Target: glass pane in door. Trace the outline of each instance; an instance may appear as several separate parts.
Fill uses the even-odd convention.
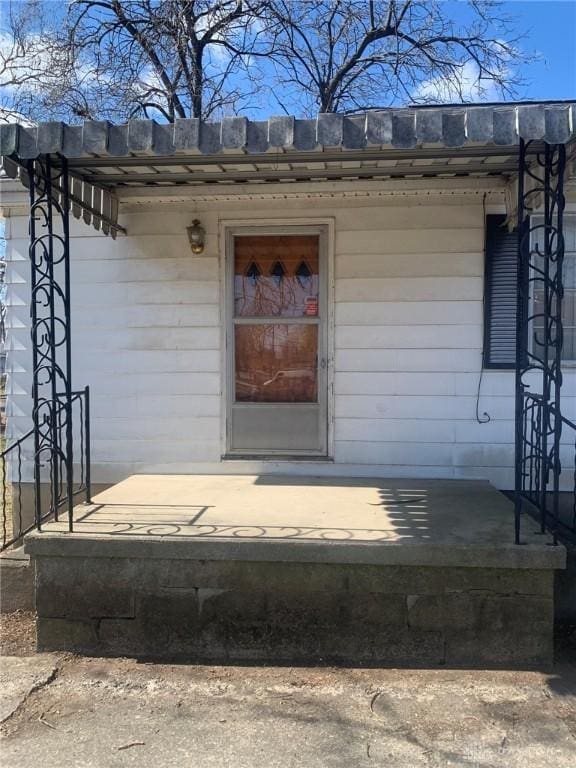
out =
[[[314,317],[318,315],[319,293],[319,245],[317,236],[303,235],[277,236],[264,235],[260,236],[236,236],[234,246],[234,307],[235,317]]]
[[[283,402],[316,403],[318,396],[318,368],[317,364],[318,328],[316,324],[287,325],[283,324],[244,324],[235,326],[235,393],[237,402]]]

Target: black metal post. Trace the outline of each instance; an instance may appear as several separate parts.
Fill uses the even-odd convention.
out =
[[[566,421],[561,412],[561,396],[562,376],[561,365],[563,338],[562,325],[563,273],[564,246],[563,225],[564,195],[563,186],[566,158],[564,145],[546,145],[534,155],[528,152],[531,143],[521,140],[519,154],[518,193],[518,271],[515,394],[515,542],[520,543],[520,520],[524,505],[538,517],[541,533],[551,530],[555,544],[558,531],[561,464],[560,457],[562,426]]]
[[[548,368],[550,340],[548,330],[548,325],[551,312],[551,299],[548,287],[550,282],[550,228],[551,224],[550,193],[551,171],[550,165],[551,155],[550,145],[545,145],[544,154],[544,182],[543,186],[544,200],[544,228],[543,232],[544,248],[544,254],[542,271],[543,297],[543,315],[544,329],[542,335],[541,352],[544,363],[542,367],[542,403],[544,422],[544,426],[540,434],[540,452],[543,459],[541,467],[540,496],[540,530],[543,535],[546,531],[547,488],[549,476],[548,455],[548,422],[549,418],[548,407],[550,399],[550,373]],[[537,276],[534,281],[535,286],[537,282]]]
[[[564,295],[563,275],[564,261],[564,231],[563,233],[565,199],[564,192],[564,176],[566,160],[566,150],[564,145],[558,145],[557,150],[557,182],[551,206],[556,209],[556,226],[551,220],[551,228],[554,248],[551,248],[551,257],[555,262],[553,285],[554,298],[553,311],[554,356],[552,380],[553,384],[553,468],[552,506],[554,543],[557,543],[559,517],[561,462],[560,454],[563,422],[561,407],[563,330],[562,315],[562,307]]]
[[[84,427],[85,437],[85,453],[86,467],[85,471],[86,495],[86,503],[91,504],[91,464],[90,435],[90,387],[86,385],[85,390],[85,423]]]
[[[63,157],[56,162],[49,154],[27,163],[30,191],[30,242],[31,284],[32,388],[33,402],[35,509],[36,524],[39,529],[47,514],[53,514],[57,520],[59,506],[65,502],[68,510],[69,530],[73,527],[73,456],[70,303],[69,242],[69,200],[67,163]],[[46,462],[50,479],[50,510],[44,514],[41,499],[41,469]],[[65,499],[61,498],[61,486],[64,481]],[[59,391],[64,392],[64,402],[60,400]]]
[[[64,294],[63,299],[65,316],[67,320],[67,332],[65,338],[65,400],[66,422],[66,456],[65,461],[66,465],[68,521],[69,532],[73,532],[73,521],[74,495],[73,486],[74,482],[73,473],[73,438],[72,383],[71,341],[70,312],[70,244],[69,221],[69,179],[67,161],[62,157],[62,164],[60,186],[62,191],[61,210],[62,217],[63,239]]]
[[[37,195],[35,165],[34,161],[29,161],[27,167],[29,182],[30,213],[29,224],[29,255],[31,270],[31,302],[30,306],[31,324],[32,362],[33,377],[32,382],[32,416],[34,427],[34,510],[36,527],[40,530],[42,522],[41,482],[40,437],[39,388],[37,373],[39,352],[37,306],[36,293],[37,274],[36,257],[37,240],[36,233],[36,217],[35,208]]]
[[[514,533],[515,543],[520,545],[520,521],[522,510],[522,496],[524,464],[523,460],[525,435],[527,428],[524,407],[522,372],[526,354],[525,345],[525,323],[524,314],[527,303],[526,286],[527,266],[526,250],[527,250],[524,201],[524,170],[526,159],[526,146],[524,140],[520,138],[519,155],[517,227],[518,239],[517,270],[516,342],[515,389],[515,510]]]
[[[55,302],[54,239],[52,235],[54,229],[52,198],[53,194],[52,185],[52,166],[51,159],[48,154],[44,159],[45,167],[44,179],[45,191],[45,197],[48,202],[45,208],[46,224],[50,236],[46,238],[47,256],[46,264],[48,280],[47,298],[49,309],[48,321],[49,327],[49,336],[54,342],[49,345],[49,357],[50,371],[55,373],[57,365]],[[51,456],[50,464],[51,482],[51,507],[55,520],[58,520],[58,504],[60,488],[60,459],[59,436],[60,430],[56,375],[51,374],[49,378],[50,382],[50,404],[49,408]]]

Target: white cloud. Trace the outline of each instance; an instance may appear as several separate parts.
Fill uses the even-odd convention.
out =
[[[415,100],[441,103],[445,102],[462,100],[467,102],[492,101],[497,99],[499,95],[499,88],[493,79],[480,79],[478,65],[472,61],[468,61],[462,67],[458,76],[440,76],[425,81],[420,84],[414,94]]]
[[[51,56],[47,42],[38,35],[31,35],[22,43],[15,42],[12,36],[4,31],[0,36],[0,65],[4,72],[4,78],[10,77],[17,79],[32,70],[46,69],[51,62]]]
[[[0,108],[0,123],[17,123],[24,126],[33,126],[34,124],[31,120],[20,112],[1,107]]]

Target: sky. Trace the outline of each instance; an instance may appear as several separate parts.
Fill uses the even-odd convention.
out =
[[[576,0],[508,0],[502,4],[502,10],[517,20],[518,31],[526,34],[520,45],[525,53],[535,54],[536,60],[524,67],[522,74],[527,83],[518,89],[518,97],[522,99],[576,99]],[[278,113],[278,105],[270,99],[262,99],[259,104],[250,105],[246,111],[247,116],[262,118]],[[467,16],[467,3],[463,0],[446,0],[445,4],[456,21]],[[2,21],[10,0],[0,0],[0,35],[5,25]],[[47,5],[51,4],[61,12],[65,9],[66,0],[43,0]],[[471,82],[470,101],[476,100],[475,91]],[[488,91],[487,98],[492,98]]]
[[[532,83],[522,90],[521,97],[527,99],[576,99],[576,0],[515,0],[504,4],[506,11],[519,18],[520,27],[527,30],[527,37],[523,44],[524,51],[537,51],[542,59],[525,68],[524,77]]]

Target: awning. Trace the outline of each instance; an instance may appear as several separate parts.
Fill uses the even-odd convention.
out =
[[[452,178],[464,176],[513,178],[517,172],[519,140],[530,141],[529,154],[536,155],[547,144],[567,144],[576,140],[576,102],[537,103],[407,108],[368,112],[357,115],[320,114],[316,119],[300,119],[290,116],[272,117],[265,121],[253,121],[243,117],[229,117],[215,124],[194,119],[180,119],[169,125],[149,120],[132,120],[122,126],[103,121],[89,121],[76,125],[48,121],[34,126],[12,124],[0,125],[0,150],[5,175],[26,181],[26,163],[49,153],[57,166],[59,157],[66,157],[70,176],[71,208],[74,215],[113,235],[122,230],[117,224],[118,200],[125,188],[253,184],[354,179]]]

